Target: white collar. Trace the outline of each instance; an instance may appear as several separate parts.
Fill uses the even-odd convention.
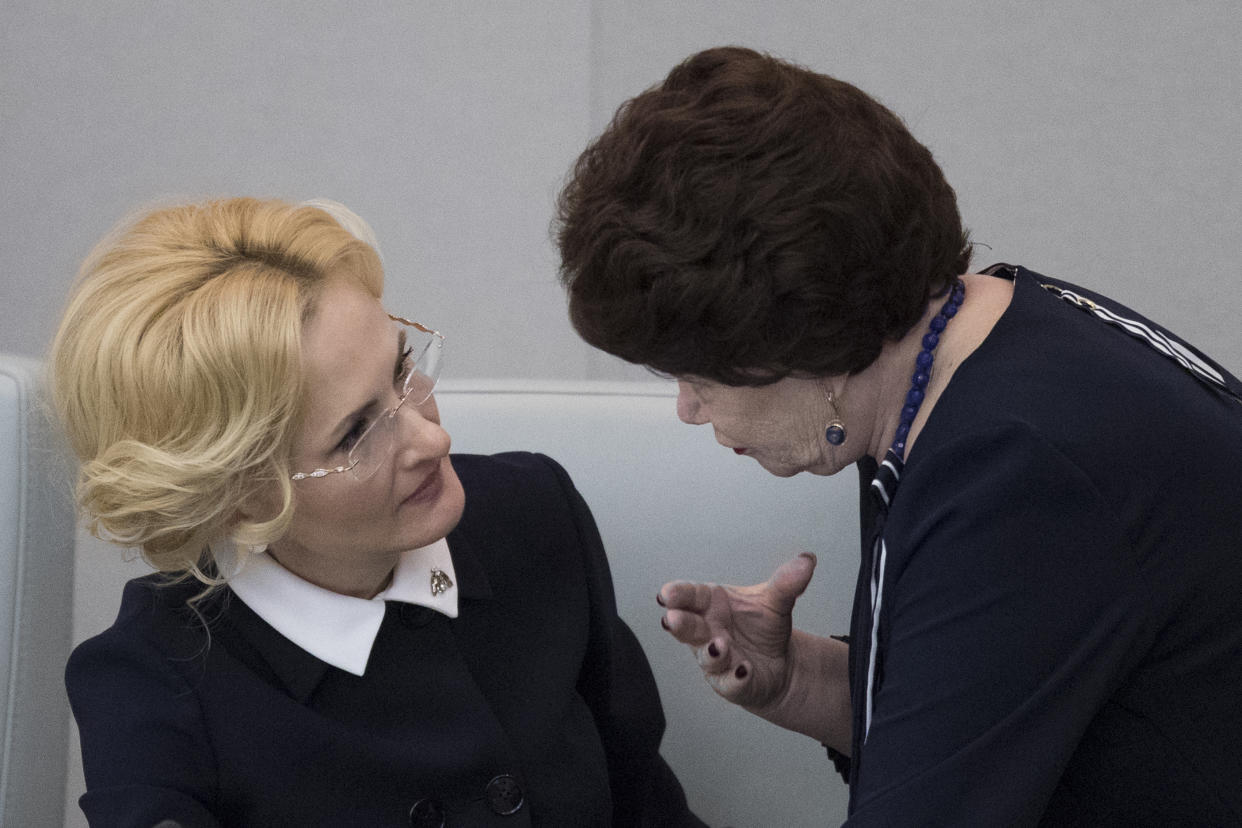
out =
[[[365,599],[339,594],[310,583],[286,569],[266,552],[250,555],[238,573],[229,578],[228,585],[241,600],[278,632],[310,654],[327,663],[358,676],[363,675],[374,643],[385,614],[385,601],[398,601],[425,606],[454,619],[458,614],[456,577],[447,541],[441,538],[433,544],[401,553],[393,571],[390,586],[373,598]],[[445,573],[454,586],[434,596],[431,590],[432,568]]]

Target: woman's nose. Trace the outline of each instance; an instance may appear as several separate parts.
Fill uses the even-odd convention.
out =
[[[701,414],[701,404],[694,389],[688,383],[678,380],[677,415],[682,422],[694,425],[705,424],[708,420]]]
[[[451,437],[437,420],[426,416],[417,406],[403,405],[396,413],[396,421],[394,425],[394,450],[398,463],[407,466],[412,466],[429,459],[442,457],[448,454],[451,446]]]

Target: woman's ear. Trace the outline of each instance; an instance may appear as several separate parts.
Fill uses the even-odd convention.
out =
[[[238,507],[236,515],[236,522],[254,523],[265,523],[275,519],[280,513],[283,507],[281,487],[276,482],[268,482],[257,488],[244,498]]]

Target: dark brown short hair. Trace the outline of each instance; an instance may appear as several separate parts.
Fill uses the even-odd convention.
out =
[[[581,154],[559,199],[555,227],[572,323],[587,342],[624,359],[671,375],[700,377],[736,385],[764,384],[788,375],[826,376],[860,371],[876,359],[885,340],[900,338],[919,320],[929,300],[969,267],[970,245],[958,213],[955,195],[930,153],[887,108],[850,84],[747,49],[727,47],[697,53],[672,70],[663,82],[621,105],[608,128]]]

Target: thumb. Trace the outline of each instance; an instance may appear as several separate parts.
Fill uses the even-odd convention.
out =
[[[795,558],[782,564],[773,574],[767,584],[776,604],[775,608],[778,612],[787,613],[791,611],[796,601],[804,592],[812,577],[818,560],[812,553],[804,552]]]

